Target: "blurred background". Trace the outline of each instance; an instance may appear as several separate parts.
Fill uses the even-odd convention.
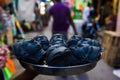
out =
[[[119,80],[120,78],[120,69],[119,71],[120,65],[120,0],[61,0],[61,2],[70,8],[71,12],[71,16],[75,25],[78,34],[82,37],[95,39],[101,42],[103,49],[104,47],[104,51],[102,54],[102,58],[94,69],[86,73],[73,76],[68,76],[67,80]],[[8,48],[10,51],[9,57],[11,58],[15,67],[16,71],[12,76],[12,80],[19,75],[25,70],[20,64],[19,62],[14,55],[11,50],[11,46],[17,42],[21,40],[27,39],[31,39],[37,35],[43,35],[47,36],[48,39],[50,39],[52,35],[52,26],[53,18],[49,16],[48,12],[51,7],[51,6],[55,5],[54,0],[0,0],[0,6],[2,9],[0,12],[1,17],[0,18],[0,43],[3,43],[8,46]],[[58,76],[53,76],[39,75],[33,80],[64,80],[64,79]],[[72,27],[70,26],[68,30],[68,40],[72,35],[73,37],[74,33]],[[7,32],[2,32],[4,28],[1,28],[3,26],[4,22],[6,22],[10,24],[6,27],[8,27]],[[87,15],[85,11],[86,11],[89,6],[89,13],[88,22],[86,23],[84,19]],[[2,10],[6,12],[2,13]],[[2,22],[2,18],[6,18],[3,20]],[[8,16],[1,15],[5,14]],[[91,4],[90,6],[87,4]]]

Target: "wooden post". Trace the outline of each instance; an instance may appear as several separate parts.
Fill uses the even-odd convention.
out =
[[[97,12],[99,14],[100,13],[101,1],[102,0],[98,0]]]
[[[118,8],[117,3],[120,1],[118,0],[113,0],[113,13],[116,14],[117,12],[116,13],[117,10],[117,6]]]
[[[116,31],[119,32],[120,32],[120,0],[119,1],[118,11],[117,22],[117,26]]]

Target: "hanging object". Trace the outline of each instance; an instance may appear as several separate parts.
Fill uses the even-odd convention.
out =
[[[18,29],[22,38],[24,39],[25,38],[25,34],[24,33],[19,21],[16,19],[15,22],[16,26]]]
[[[11,58],[8,57],[7,60],[6,66],[9,68],[13,75],[16,71],[13,61],[11,59]]]
[[[37,0],[18,0],[18,20],[21,21],[25,20],[26,22],[30,22],[34,21],[34,15],[33,17],[34,13],[34,9],[35,1]]]
[[[2,70],[4,77],[5,80],[10,80],[10,78],[11,78],[13,74],[12,73],[8,67],[4,67]]]
[[[13,37],[12,26],[10,24],[10,27],[6,35],[6,44],[10,46],[13,45],[14,42]]]
[[[13,35],[14,36],[18,35],[17,34],[17,32],[15,24],[15,16],[14,15],[10,16],[12,17],[11,22],[12,29]]]
[[[16,71],[13,61],[8,57],[7,56],[9,52],[9,50],[8,50],[7,46],[4,45],[4,44],[0,45],[0,58],[1,58],[1,61],[0,61],[1,64],[0,64],[0,68],[2,71],[4,76],[4,80],[10,80],[10,79]],[[4,42],[3,42],[4,43]]]
[[[79,9],[82,10],[83,10],[84,6],[81,4],[79,4]]]

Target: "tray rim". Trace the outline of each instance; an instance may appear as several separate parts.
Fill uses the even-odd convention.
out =
[[[36,64],[28,63],[24,61],[20,61],[19,59],[19,61],[23,68],[24,67],[26,69],[28,69],[32,71],[37,73],[38,74],[46,75],[53,76],[67,76],[80,74],[85,73],[95,68],[99,60],[94,62],[81,65],[71,66],[60,67],[52,66],[37,65]]]
[[[21,62],[26,64],[31,65],[35,67],[50,68],[53,69],[64,69],[73,68],[82,67],[92,64],[98,64],[96,63],[100,60],[96,61],[92,62],[93,63],[88,63],[79,65],[71,66],[59,66],[61,67],[54,66],[42,65],[30,63],[22,60],[19,60],[21,65]]]

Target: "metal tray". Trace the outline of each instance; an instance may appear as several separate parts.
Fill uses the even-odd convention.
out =
[[[58,67],[43,65],[38,65],[25,62],[26,61],[19,60],[21,65],[25,68],[28,69],[32,70],[38,73],[39,74],[49,75],[54,76],[62,76],[75,75],[87,72],[93,69],[96,65],[98,61],[91,63],[80,65],[72,66],[62,67]]]

